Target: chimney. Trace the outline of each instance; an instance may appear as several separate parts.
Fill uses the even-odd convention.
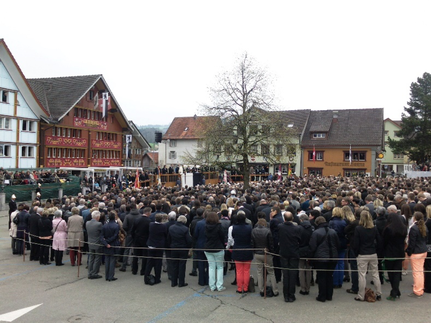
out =
[[[334,124],[336,122],[338,122],[338,111],[334,110],[333,113],[333,120]]]

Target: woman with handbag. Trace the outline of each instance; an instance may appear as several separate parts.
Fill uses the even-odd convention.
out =
[[[413,292],[408,295],[408,296],[416,298],[422,297],[424,290],[424,264],[427,252],[428,230],[424,221],[424,215],[420,212],[415,212],[413,216],[414,222],[409,231],[408,244],[406,251],[407,255],[411,257],[410,258],[412,268],[413,282]]]
[[[354,238],[354,243],[353,247],[357,255],[358,275],[358,292],[357,297],[353,298],[357,301],[364,301],[365,296],[366,278],[367,270],[372,275],[375,288],[376,288],[376,299],[380,301],[382,292],[381,289],[381,284],[379,276],[378,267],[377,246],[381,245],[380,242],[380,236],[373,222],[373,218],[368,210],[363,210],[360,215],[360,220],[358,225],[355,229]]]
[[[76,263],[78,266],[82,264],[81,263],[82,254],[79,250],[79,248],[82,248],[84,244],[84,239],[83,226],[84,222],[83,218],[79,214],[80,210],[76,207],[73,207],[71,211],[72,215],[68,219],[67,225],[68,237],[68,245],[71,264],[74,267]]]
[[[67,227],[66,222],[62,218],[62,211],[57,209],[54,213],[54,218],[52,222],[53,232],[53,242],[52,247],[54,251],[55,255],[55,260],[56,266],[61,266],[65,264],[61,262],[63,258],[63,253],[67,248]]]

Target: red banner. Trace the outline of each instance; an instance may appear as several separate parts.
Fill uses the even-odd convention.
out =
[[[93,140],[95,139],[91,140],[91,144],[92,148],[107,149],[121,149],[122,147],[121,142],[108,141],[100,140]]]
[[[102,167],[117,166],[121,166],[121,160],[119,159],[106,159],[95,158],[91,159],[91,166],[96,167]]]
[[[74,118],[74,126],[82,128],[88,128],[102,130],[108,130],[108,127],[107,122],[103,121],[93,120],[86,119],[75,117]]]
[[[47,136],[45,139],[45,144],[48,146],[57,146],[78,147],[86,147],[87,143],[87,139],[83,138],[77,138],[59,137]]]
[[[86,167],[85,159],[75,158],[47,158],[46,161],[46,167]]]

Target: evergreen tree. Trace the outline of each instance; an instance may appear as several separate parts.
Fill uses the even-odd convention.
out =
[[[431,153],[431,74],[425,72],[422,77],[418,77],[417,82],[413,82],[410,87],[410,100],[407,107],[404,107],[405,113],[402,113],[402,128],[397,134],[398,140],[389,138],[389,146],[394,153],[407,155],[410,159],[418,164],[422,164],[428,161]]]

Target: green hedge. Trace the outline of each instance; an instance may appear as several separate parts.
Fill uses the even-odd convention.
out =
[[[80,178],[76,176],[69,176],[69,182],[61,183],[46,183],[41,185],[41,195],[42,199],[54,198],[58,198],[59,190],[61,188],[63,188],[63,195],[77,195],[81,190],[80,182]],[[17,202],[22,201],[32,201],[32,192],[36,191],[37,185],[26,184],[28,185],[11,185],[5,186],[6,200],[6,204],[11,198],[12,194],[15,194]]]

